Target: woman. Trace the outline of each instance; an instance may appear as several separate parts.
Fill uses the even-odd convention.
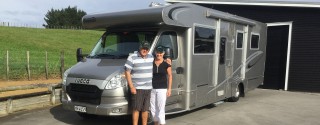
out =
[[[151,106],[150,104],[151,109],[151,113],[153,117],[154,124],[156,125],[161,124],[159,125],[164,125],[165,123],[165,110],[166,98],[170,96],[171,94],[172,77],[171,66],[171,60],[169,59],[168,58],[166,62],[163,57],[165,53],[164,48],[165,47],[160,46],[156,48],[155,53],[156,51],[156,56],[154,60],[153,67],[153,73],[152,84],[153,88],[151,92],[151,101],[150,99]]]

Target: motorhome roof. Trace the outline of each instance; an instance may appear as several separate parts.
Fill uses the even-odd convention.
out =
[[[161,7],[156,7],[145,9],[136,10],[119,12],[108,13],[96,14],[88,15],[84,16],[82,20],[84,28],[91,29],[97,29],[113,27],[126,26],[128,27],[133,26],[138,26],[140,25],[145,27],[148,26],[156,26],[167,25],[185,27],[192,27],[194,23],[200,22],[204,18],[218,18],[244,24],[253,25],[255,24],[255,21],[227,13],[203,7],[198,5],[185,3],[178,3],[170,5]],[[196,15],[199,18],[195,18]]]

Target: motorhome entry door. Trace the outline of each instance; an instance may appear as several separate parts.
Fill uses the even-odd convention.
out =
[[[214,75],[215,62],[213,57],[217,50],[215,50],[216,29],[212,27],[199,26],[195,26],[194,31],[194,38],[192,46],[191,67],[191,83],[195,85],[196,87],[196,105],[199,106],[204,105],[202,104],[207,104],[209,96],[208,93],[210,91],[210,87],[208,86],[211,86],[216,83],[211,79]]]
[[[240,80],[243,76],[244,74],[241,73],[243,57],[243,52],[245,44],[244,45],[245,39],[245,27],[242,25],[237,24],[235,27],[235,39],[234,37],[235,43],[234,57],[233,66],[233,76],[235,80],[236,81]]]

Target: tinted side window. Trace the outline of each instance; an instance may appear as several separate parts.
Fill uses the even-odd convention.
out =
[[[251,39],[251,48],[254,49],[258,49],[259,47],[259,35],[252,34]]]
[[[237,40],[236,44],[238,45],[236,45],[238,49],[241,48],[242,48],[243,40],[243,33],[239,32],[237,34]]]
[[[215,29],[206,28],[200,27],[195,27],[194,49],[194,53],[196,54],[203,53],[214,53],[215,51],[214,45],[215,39]]]
[[[158,41],[157,46],[161,46],[159,45],[172,49],[173,53],[172,51],[173,56],[172,54],[172,59],[176,59],[178,55],[177,39],[177,33],[172,31],[165,31],[167,32],[163,32],[160,37]]]

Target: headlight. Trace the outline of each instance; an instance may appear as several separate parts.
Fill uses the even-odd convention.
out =
[[[63,86],[64,85],[66,85],[66,80],[71,68],[70,68],[68,69],[64,72],[63,78],[62,81]]]
[[[103,82],[106,83],[105,89],[115,89],[121,87],[125,87],[127,85],[127,81],[124,74],[119,74],[115,76],[108,81],[106,80]]]

